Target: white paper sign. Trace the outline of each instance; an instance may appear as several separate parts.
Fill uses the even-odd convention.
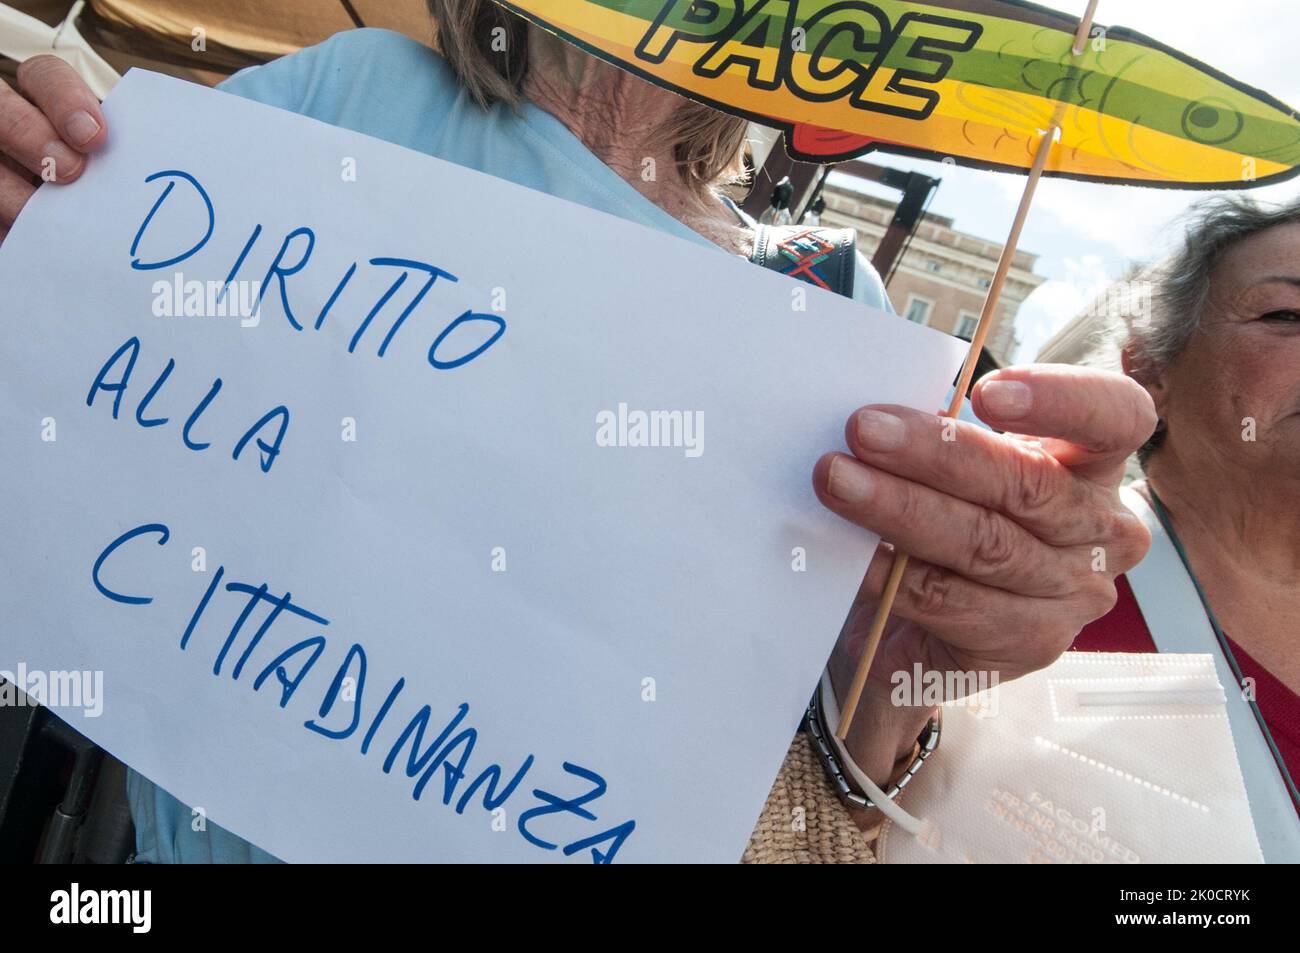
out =
[[[30,673],[103,672],[102,712],[62,709],[75,727],[214,821],[287,861],[733,861],[738,859],[876,541],[818,506],[809,482],[816,457],[842,444],[844,419],[860,404],[886,401],[937,409],[960,361],[963,343],[809,287],[806,312],[792,309],[791,280],[726,255],[364,136],[138,70],[120,84],[107,105],[113,143],[74,186],[41,189],[0,251],[0,291],[6,328],[0,419],[8,459],[2,473],[3,669]],[[226,297],[201,300],[213,288],[234,276]],[[343,157],[355,158],[355,182],[340,175]]]

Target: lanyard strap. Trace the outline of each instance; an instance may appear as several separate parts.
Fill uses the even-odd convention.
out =
[[[1149,480],[1147,486],[1157,517],[1183,565],[1194,588],[1224,656],[1236,678],[1239,689],[1244,681],[1244,675],[1224,631],[1220,626],[1186,553],[1175,531],[1168,513]],[[1247,702],[1270,750],[1288,791],[1294,802],[1300,805],[1300,794],[1262,713],[1254,698],[1246,698]]]

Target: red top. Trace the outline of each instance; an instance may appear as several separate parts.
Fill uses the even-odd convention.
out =
[[[1254,680],[1257,704],[1285,764],[1293,777],[1300,775],[1300,697],[1276,678],[1228,637],[1229,645],[1243,676]],[[1125,576],[1121,575],[1115,579],[1118,597],[1116,605],[1108,614],[1086,626],[1077,636],[1072,648],[1077,651],[1154,653],[1158,651],[1147,627],[1133,592]],[[1300,814],[1300,801],[1295,806]]]

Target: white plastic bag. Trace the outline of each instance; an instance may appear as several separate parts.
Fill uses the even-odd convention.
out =
[[[1039,862],[1062,863],[1259,863],[1262,859],[1211,655],[1111,654],[1069,652],[1049,668],[990,690],[997,696],[979,703],[960,701],[944,707],[941,746],[899,798],[906,812],[928,822],[930,845],[887,821],[877,843],[877,857],[887,863]]]

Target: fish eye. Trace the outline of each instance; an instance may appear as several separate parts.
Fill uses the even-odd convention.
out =
[[[1212,145],[1223,144],[1236,137],[1244,128],[1244,117],[1224,99],[1208,98],[1189,103],[1182,116],[1182,130],[1187,137],[1201,144]]]

